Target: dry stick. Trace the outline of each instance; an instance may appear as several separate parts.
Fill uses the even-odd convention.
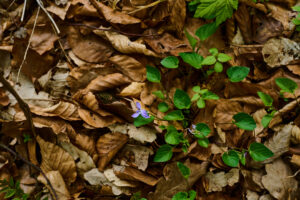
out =
[[[20,66],[17,74],[17,78],[16,82],[18,83],[19,79],[19,76],[24,63],[26,59],[27,55],[31,42],[32,36],[33,36],[37,21],[40,9],[40,7],[38,7],[37,13],[35,19],[31,34],[28,41],[27,48],[26,46],[25,52],[23,58],[23,59]]]
[[[35,128],[33,124],[32,116],[30,110],[30,109],[27,103],[25,103],[15,90],[10,84],[3,76],[3,72],[0,72],[0,81],[3,85],[5,89],[11,93],[16,99],[19,104],[21,109],[22,109],[26,118],[30,125],[30,128],[34,136],[35,137],[36,137],[36,133]],[[40,168],[24,158],[19,155],[11,149],[5,145],[0,143],[0,147],[4,148],[5,149],[20,159],[27,164],[31,166],[40,172],[46,180],[46,181],[50,188],[53,194],[52,197],[54,194],[54,199],[58,200],[58,197],[51,183],[45,174]]]
[[[23,22],[25,14],[26,7],[27,3],[27,0],[24,0],[24,4],[22,12],[22,15],[20,20],[22,21],[20,22]]]
[[[128,13],[129,14],[133,14],[140,11],[148,8],[153,7],[159,4],[160,3],[161,3],[163,2],[167,0],[158,0],[156,1],[144,6],[139,6],[138,9],[135,10]]]

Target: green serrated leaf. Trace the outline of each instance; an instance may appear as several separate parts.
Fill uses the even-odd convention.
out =
[[[263,161],[273,156],[274,155],[273,152],[264,145],[263,144],[254,142],[250,145],[249,150],[250,156],[251,156],[253,160],[258,161]]]
[[[180,171],[184,177],[184,178],[188,179],[190,175],[190,170],[187,166],[180,162],[177,162],[177,165]]]
[[[223,64],[219,62],[216,62],[214,66],[214,71],[218,73],[222,72],[223,70]]]
[[[165,115],[163,119],[166,120],[170,121],[175,120],[183,120],[184,118],[184,116],[182,112],[180,111],[182,110],[175,110],[170,112],[166,115]]]
[[[153,82],[159,83],[161,79],[161,75],[159,70],[157,68],[150,66],[146,66],[146,70],[147,70],[146,76],[148,81]]]
[[[243,79],[247,77],[248,73],[250,72],[250,68],[242,66],[233,66],[235,67],[231,67],[227,70],[227,74],[231,82],[239,82],[243,80]]]
[[[157,151],[154,157],[154,162],[165,162],[169,161],[172,157],[173,153],[172,150],[172,146],[168,144],[164,144],[166,145],[162,145]]]
[[[197,43],[197,39],[193,37],[193,36],[189,34],[187,30],[186,29],[184,30],[185,36],[186,36],[188,40],[190,45],[191,45],[192,49],[194,50]]]
[[[178,145],[181,141],[181,137],[184,135],[182,133],[178,133],[177,129],[172,125],[169,125],[167,128],[167,133],[165,135],[165,142],[168,144],[174,145]]]
[[[262,118],[261,123],[262,124],[264,128],[268,127],[269,124],[273,118],[273,115],[269,114],[267,114]]]
[[[252,131],[256,128],[256,124],[254,120],[250,115],[246,113],[241,112],[233,116],[234,121],[235,119],[234,123],[236,126],[242,129]]]
[[[163,92],[160,90],[152,92],[154,95],[161,99],[165,99]]]
[[[154,117],[152,116],[149,117],[151,118],[143,118],[140,114],[138,117],[134,119],[134,126],[139,127],[153,122],[154,121]]]
[[[264,104],[266,106],[271,107],[273,103],[273,100],[271,96],[265,93],[258,91],[257,93],[260,98]]]
[[[213,56],[209,56],[207,57],[202,61],[202,65],[212,65],[216,63],[216,58]]]
[[[189,64],[195,68],[198,69],[200,69],[202,66],[203,57],[200,55],[194,52],[188,52],[184,53],[179,53],[180,56],[184,62]]]
[[[203,99],[208,100],[218,100],[219,98],[219,96],[214,93],[210,91],[206,91],[208,92],[205,92],[202,96]]]
[[[200,146],[206,148],[208,148],[209,144],[209,140],[206,138],[202,138],[204,139],[198,139],[198,141],[197,141]]]
[[[168,104],[164,102],[162,102],[158,104],[158,110],[161,112],[167,112],[169,108]]]
[[[297,83],[292,80],[288,78],[282,77],[280,77],[275,79],[275,82],[277,85],[281,90],[281,92],[283,92],[294,93],[295,91],[298,87]]]
[[[196,127],[195,129],[200,132],[203,136],[208,136],[211,131],[211,130],[207,124],[203,123],[198,123],[197,125],[196,123]]]
[[[203,25],[197,29],[195,35],[196,33],[196,37],[197,35],[201,41],[205,40],[209,37],[215,33],[218,27],[216,26],[216,22],[214,22],[207,24]]]
[[[185,91],[178,89],[176,89],[173,99],[174,105],[179,109],[189,109],[191,105],[191,100],[187,93]]]
[[[205,103],[204,99],[200,97],[198,101],[197,102],[198,109],[199,108],[202,109],[200,108],[205,108]]]
[[[223,53],[219,53],[217,59],[218,61],[223,63],[226,62],[230,61],[232,58],[228,55]]]
[[[161,61],[161,63],[162,65],[167,68],[178,68],[179,62],[178,58],[174,56],[169,56],[165,58]]]
[[[237,167],[239,163],[239,156],[237,152],[233,150],[228,150],[230,151],[226,152],[222,155],[222,159],[225,164],[231,167]]]

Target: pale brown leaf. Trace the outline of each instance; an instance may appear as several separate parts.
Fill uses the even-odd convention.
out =
[[[145,83],[133,82],[128,86],[126,87],[119,93],[120,96],[127,97],[138,97],[141,93],[144,87],[145,87]]]

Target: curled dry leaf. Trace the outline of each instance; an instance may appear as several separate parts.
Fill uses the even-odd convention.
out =
[[[145,83],[133,82],[128,86],[126,87],[119,93],[120,96],[127,97],[138,97],[141,93],[144,87],[145,87]]]
[[[269,163],[279,157],[284,153],[288,151],[289,149],[290,142],[292,131],[293,126],[290,124],[283,126],[281,130],[276,133],[268,140],[264,143],[266,147],[268,147],[274,154],[274,156],[264,161],[263,163]]]
[[[94,30],[93,32],[98,35],[109,41],[116,50],[120,52],[125,54],[138,53],[143,54],[149,56],[157,56],[155,53],[148,49],[147,49],[146,45],[143,44],[138,41],[136,41],[132,42],[127,36],[119,34],[119,33],[107,31],[98,30]]]
[[[122,180],[118,178],[114,172],[114,171],[111,167],[110,169],[106,169],[104,172],[105,177],[113,184],[116,186],[121,187],[136,187],[136,185],[125,180]]]
[[[96,147],[99,157],[98,163],[97,165],[99,170],[102,171],[104,170],[106,166],[113,158],[123,146],[127,143],[128,139],[128,137],[121,133],[115,132],[113,133],[108,133],[101,136],[100,137],[97,142]]]
[[[251,43],[252,41],[251,27],[251,23],[250,14],[246,5],[245,4],[241,4],[238,8],[239,9],[235,12],[234,17],[237,21],[239,28],[243,37],[243,39],[246,43],[247,44]]]
[[[69,200],[71,197],[69,192],[67,188],[64,180],[60,172],[58,171],[49,171],[45,173],[47,174],[46,175],[54,189],[57,195],[59,200]],[[38,180],[48,187],[49,187],[45,179],[42,175],[39,175]]]
[[[294,125],[292,126],[291,135],[291,142],[293,142],[295,144],[300,144],[300,128],[298,126]]]
[[[105,117],[98,115],[100,114],[95,113],[92,111],[81,108],[78,108],[78,112],[81,119],[86,122],[86,123],[92,127],[97,128],[103,128],[113,124],[117,122],[123,122],[120,119],[113,116],[103,116]]]
[[[294,154],[293,154],[290,162],[298,166],[299,168],[300,166],[300,155]]]
[[[37,136],[37,142],[39,143],[41,150],[42,158],[41,169],[46,173],[52,171],[59,171],[60,173],[63,177],[68,183],[73,183],[75,180],[77,175],[75,162],[71,155],[60,147],[56,145],[49,142],[47,142],[41,138],[42,137]]]
[[[274,163],[266,164],[265,168],[266,168],[267,175],[263,176],[262,179],[263,186],[267,189],[272,196],[277,199],[296,199],[296,194],[298,187],[298,183],[294,177],[292,177],[292,173],[288,165],[280,159],[278,159],[273,162]]]
[[[127,76],[134,81],[141,82],[145,81],[146,77],[146,69],[144,65],[135,59],[129,56],[125,55],[118,55],[114,56],[109,58],[109,59],[117,68],[119,70],[125,75]]]
[[[211,192],[222,191],[223,187],[228,186],[226,185],[232,186],[239,181],[239,174],[240,170],[235,168],[232,168],[228,173],[222,172],[215,173],[209,172],[205,175],[205,180],[204,185],[206,192]]]
[[[63,119],[73,121],[80,120],[80,118],[77,109],[78,109],[76,105],[68,102],[62,101],[60,101],[60,102],[53,106],[47,108],[43,108],[35,106],[30,106],[30,108],[31,112],[37,115],[49,117],[50,116],[57,116],[62,118]]]
[[[70,46],[71,47],[74,54],[81,59],[87,62],[94,63],[100,63],[108,60],[108,58],[112,55],[113,51],[111,47],[106,41],[99,37],[93,34],[86,35],[86,36],[82,35],[79,31],[73,27],[69,27],[68,35],[67,39]]]
[[[300,45],[294,41],[287,38],[272,38],[265,43],[263,47],[262,52],[264,59],[265,62],[271,67],[278,67],[282,65],[287,65],[291,63],[292,61],[300,59]]]
[[[155,128],[146,126],[140,127],[138,128],[136,127],[132,124],[115,124],[107,127],[113,132],[119,132],[124,134],[128,134],[130,138],[132,138],[142,143],[147,142],[152,143],[156,138],[156,134],[157,132]]]
[[[64,7],[60,7],[55,4],[51,2],[49,2],[49,6],[46,9],[50,12],[56,15],[62,20],[64,20],[66,16],[68,10],[71,4],[72,3],[68,2],[67,3]]]
[[[78,173],[82,176],[84,173],[96,167],[91,157],[86,152],[79,149],[71,143],[62,142],[61,141],[60,146],[72,156],[75,161]]]
[[[122,166],[115,166],[114,164],[113,169],[116,176],[123,180],[135,181],[139,181],[151,186],[155,186],[157,184],[158,180],[159,179],[152,177],[154,176],[149,175],[146,173],[132,167]]]

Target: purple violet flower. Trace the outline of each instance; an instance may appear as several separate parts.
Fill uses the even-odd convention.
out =
[[[136,102],[136,105],[137,109],[136,114],[135,112],[132,116],[133,118],[137,118],[140,114],[143,118],[150,118],[150,117],[147,112],[146,110],[141,109],[141,104],[138,102]]]

